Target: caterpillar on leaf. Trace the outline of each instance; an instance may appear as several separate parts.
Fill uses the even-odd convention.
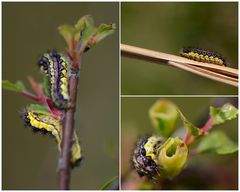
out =
[[[49,133],[53,136],[54,136],[58,144],[58,148],[61,153],[62,133],[62,129],[61,120],[57,119],[54,118],[50,113],[41,111],[34,111],[29,107],[24,110],[24,111],[21,115],[25,122],[25,125],[30,127],[35,131],[40,131],[44,133]],[[78,139],[76,131],[74,131],[73,140],[72,151],[71,160],[70,158],[71,166],[73,167],[78,164],[82,157],[81,154],[81,148]]]

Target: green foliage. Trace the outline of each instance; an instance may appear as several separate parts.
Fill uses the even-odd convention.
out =
[[[30,104],[28,107],[28,108],[30,111],[34,111],[35,113],[42,114],[49,114],[49,110],[46,106],[35,104]]]
[[[112,178],[105,183],[101,186],[100,190],[108,190],[108,189],[113,183],[118,181],[118,176],[116,176]]]
[[[164,137],[168,137],[175,131],[176,125],[176,121],[178,117],[177,106],[171,102],[167,100],[162,100],[164,99],[160,100],[159,100],[153,104],[149,111],[149,116],[152,124],[154,128],[157,132],[160,135]]]
[[[77,54],[81,55],[86,49],[86,48],[90,48],[98,43],[106,37],[113,33],[115,29],[116,28],[114,24],[108,24],[110,25],[105,24],[101,24],[97,29],[94,25],[94,21],[92,17],[89,15],[87,15],[79,19],[75,26],[65,25],[60,26],[59,29],[60,34],[62,35],[70,49],[72,46],[72,41],[73,41],[78,45],[78,49]]]
[[[25,91],[26,90],[24,84],[23,85],[22,81],[18,81],[15,83],[11,83],[11,82],[7,80],[3,80],[2,83],[2,87],[7,90],[19,92]]]
[[[199,153],[215,153],[220,155],[229,154],[236,152],[238,149],[238,145],[229,139],[227,135],[224,132],[220,131],[213,131],[206,136],[201,139],[199,146],[198,144],[197,151]]]
[[[180,115],[180,117],[182,121],[183,122],[185,127],[190,135],[194,136],[198,136],[201,135],[201,132],[199,128],[198,128],[189,121],[187,120],[185,116],[184,116],[180,110],[178,110],[178,111]]]
[[[219,125],[217,124],[221,124],[228,120],[231,120],[236,118],[238,114],[238,109],[233,106],[232,104],[228,103],[224,105],[220,108],[215,108],[211,106],[210,109],[210,115],[214,120],[214,124]]]

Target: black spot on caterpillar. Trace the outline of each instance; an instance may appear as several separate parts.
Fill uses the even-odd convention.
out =
[[[47,91],[46,91],[49,95],[55,107],[62,109],[68,108],[71,106],[69,96],[69,91],[68,87],[69,81],[69,71],[70,61],[67,56],[63,55],[54,51],[52,52],[46,53],[40,58],[39,63],[40,68],[42,72],[46,75],[47,87]]]
[[[225,66],[227,66],[227,63],[225,59],[219,54],[205,50],[197,48],[187,47],[180,50],[180,55],[189,59],[191,59],[196,61],[208,63],[220,65]]]
[[[32,110],[27,108],[21,113],[21,117],[25,120],[25,125],[30,127],[35,131],[39,131],[43,133],[48,133],[53,136],[57,140],[58,146],[59,151],[61,152],[62,132],[62,128],[61,121],[57,119],[54,118],[50,113],[44,112],[44,113],[33,111]],[[70,161],[71,165],[72,168],[78,165],[82,158],[81,154],[81,150],[76,131],[74,131],[73,140],[72,150],[71,153],[72,153]]]

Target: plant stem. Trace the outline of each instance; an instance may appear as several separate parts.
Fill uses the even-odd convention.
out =
[[[70,98],[72,106],[73,107],[66,111],[65,115],[63,130],[62,147],[62,151],[61,156],[59,162],[59,189],[64,190],[69,189],[70,181],[71,170],[70,161],[71,151],[73,140],[73,135],[75,119],[74,116],[76,107],[77,89],[79,76],[78,78],[78,70],[73,71],[72,69],[72,73],[69,80],[69,84]]]
[[[211,117],[210,117],[203,127],[200,129],[203,135],[206,135],[208,133],[209,129],[211,129],[213,125],[214,121],[215,120]],[[186,145],[189,145],[193,143],[198,137],[191,136],[188,132],[185,138],[185,141],[184,141]]]

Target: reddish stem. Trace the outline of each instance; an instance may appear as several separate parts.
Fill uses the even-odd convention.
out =
[[[200,130],[202,134],[202,135],[206,135],[208,133],[209,129],[211,129],[213,125],[214,121],[215,120],[211,117],[212,118],[209,118],[207,122],[205,124]],[[189,145],[193,143],[197,138],[197,137],[190,135],[188,131],[184,141],[186,145]]]
[[[46,97],[38,96],[36,96],[32,94],[31,93],[26,91],[22,91],[21,94],[35,101],[45,103],[46,101]]]
[[[35,81],[33,77],[29,76],[28,75],[28,79],[31,85],[33,90],[35,91],[37,95],[41,96],[45,96],[45,95],[42,90],[41,86]]]
[[[207,134],[207,133],[210,128],[212,128],[214,121],[214,120],[212,117],[210,118],[209,119],[206,123],[202,128],[201,130],[203,134]]]

